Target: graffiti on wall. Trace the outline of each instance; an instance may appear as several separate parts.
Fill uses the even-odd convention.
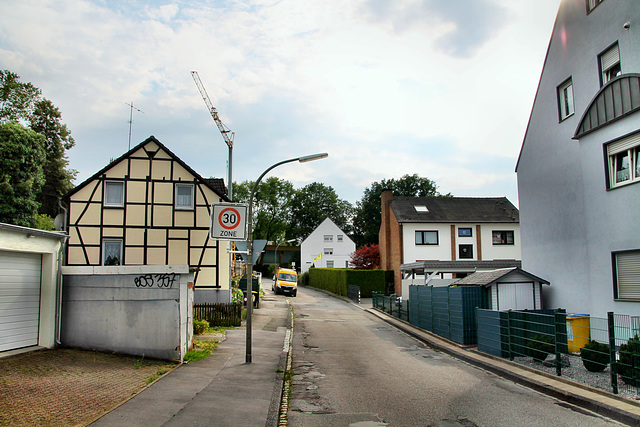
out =
[[[176,273],[171,273],[167,274],[148,274],[139,276],[134,278],[134,283],[136,287],[141,288],[153,288],[154,286],[160,288],[172,288],[174,283],[176,279]]]

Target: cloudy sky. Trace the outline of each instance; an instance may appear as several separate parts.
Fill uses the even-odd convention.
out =
[[[128,150],[130,102],[143,112],[133,111],[132,146],[153,135],[204,177],[226,177],[228,151],[189,73],[196,69],[224,123],[235,133],[233,181],[254,180],[270,165],[281,160],[319,152],[330,153],[327,159],[305,164],[293,163],[277,168],[270,174],[292,181],[297,188],[316,181],[332,186],[341,198],[355,203],[372,182],[414,173],[435,180],[441,192],[465,197],[504,196],[517,203],[515,166],[560,0],[213,0],[175,0],[153,1],[115,0],[0,0],[0,68],[15,72],[39,88],[58,107],[77,144],[69,153],[71,167],[79,171],[78,184]]]

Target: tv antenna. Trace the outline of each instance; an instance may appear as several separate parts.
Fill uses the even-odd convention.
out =
[[[139,112],[144,113],[143,111],[135,107],[133,101],[130,103],[125,104],[130,107],[130,118],[128,122],[129,124],[129,141],[128,139],[129,151],[131,148],[131,142],[132,122],[133,122],[132,117],[133,111],[134,109]]]

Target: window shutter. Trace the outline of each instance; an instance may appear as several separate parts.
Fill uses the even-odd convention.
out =
[[[625,151],[640,145],[640,133],[631,136],[627,138],[622,139],[607,145],[607,152],[609,156],[615,154]]]
[[[635,251],[616,254],[616,264],[618,287],[618,299],[629,299],[640,300],[640,251]]]
[[[619,50],[617,45],[616,45],[601,55],[601,59],[602,69],[603,72],[607,70],[615,65],[620,62]]]

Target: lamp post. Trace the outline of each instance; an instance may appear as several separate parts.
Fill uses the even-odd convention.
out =
[[[253,185],[250,195],[247,218],[248,223],[247,236],[247,290],[246,335],[246,350],[245,361],[247,364],[252,363],[252,309],[253,301],[252,294],[253,282],[252,278],[253,270],[253,233],[252,208],[254,196],[258,186],[263,177],[270,171],[275,168],[284,164],[297,161],[301,163],[322,159],[328,157],[328,153],[320,153],[311,155],[303,156],[278,162],[266,169],[259,177]]]
[[[277,256],[279,246],[283,243],[290,243],[295,241],[298,239],[289,239],[284,242],[280,243],[277,244],[274,254],[274,264],[276,265],[276,269],[278,265],[279,267],[279,260]]]

